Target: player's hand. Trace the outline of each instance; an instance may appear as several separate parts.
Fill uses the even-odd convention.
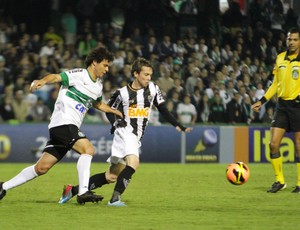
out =
[[[260,106],[261,108],[262,102],[260,101],[258,101],[252,105],[251,108],[254,112],[259,112]]]
[[[117,115],[117,117],[123,118],[124,117],[122,112],[121,112],[118,110],[114,110],[115,115]],[[125,119],[124,121],[126,122]]]
[[[114,133],[116,129],[116,128],[125,127],[127,126],[127,122],[123,119],[117,119],[112,126],[111,130],[110,131],[111,134],[115,134]]]
[[[32,92],[39,89],[43,86],[45,85],[44,81],[40,80],[35,80],[31,83],[30,87],[30,91]]]
[[[184,127],[184,130],[183,130],[178,126],[176,126],[176,130],[179,132],[184,132],[188,133],[191,132],[193,128],[189,127]]]

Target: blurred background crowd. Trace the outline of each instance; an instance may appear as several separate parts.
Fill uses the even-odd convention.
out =
[[[240,124],[261,123],[271,123],[276,97],[271,100],[256,114],[251,111],[251,105],[262,97],[272,81],[272,70],[276,55],[286,49],[286,32],[290,27],[300,27],[300,21],[291,8],[285,10],[281,0],[227,1],[227,7],[221,12],[219,1],[177,0],[155,0],[149,1],[139,0],[23,0],[1,0],[0,8],[0,122],[43,122],[49,120],[60,85],[48,85],[33,93],[29,91],[31,82],[44,76],[49,73],[57,73],[74,68],[85,68],[84,60],[89,51],[98,46],[106,46],[116,57],[109,72],[103,81],[104,86],[103,99],[105,103],[116,89],[125,85],[133,79],[130,73],[131,64],[136,57],[143,57],[150,60],[154,67],[153,81],[160,87],[164,94],[168,108],[182,123],[192,125],[198,123],[214,124],[218,123]],[[91,109],[86,119],[89,122],[108,122],[103,113]],[[154,107],[151,114],[151,124],[158,125],[165,123]]]

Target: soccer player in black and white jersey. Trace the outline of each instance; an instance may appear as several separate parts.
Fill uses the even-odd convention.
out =
[[[89,185],[89,189],[93,189],[98,188],[105,184],[116,182],[114,191],[108,205],[113,206],[125,206],[125,203],[121,201],[121,195],[125,190],[130,181],[132,176],[139,166],[139,150],[141,146],[141,140],[143,136],[150,117],[150,112],[153,105],[156,106],[159,111],[165,118],[165,119],[175,127],[177,131],[190,132],[193,128],[187,128],[180,124],[168,110],[166,107],[164,98],[158,86],[151,81],[153,72],[153,68],[150,62],[143,58],[138,58],[133,63],[131,72],[134,78],[133,82],[117,90],[112,96],[108,103],[112,108],[120,111],[124,114],[124,119],[118,119],[113,113],[107,113],[107,116],[112,125],[112,133],[114,133],[111,156],[108,160],[110,167],[106,172],[94,175],[90,178]],[[78,186],[66,185],[59,203],[66,202],[78,193]]]
[[[37,90],[47,84],[61,83],[61,87],[54,108],[49,125],[49,132],[50,138],[43,151],[43,154],[37,162],[37,163],[24,169],[17,175],[11,179],[5,182],[0,182],[0,200],[6,195],[6,191],[25,183],[39,176],[46,174],[55,164],[61,160],[70,149],[72,149],[80,154],[77,164],[77,168],[79,181],[79,189],[77,198],[77,202],[81,204],[88,202],[96,202],[101,201],[103,197],[95,194],[88,189],[91,161],[94,154],[94,148],[92,144],[80,130],[84,117],[89,108],[94,107],[105,112],[112,113],[120,117],[124,117],[120,111],[113,109],[102,101],[102,78],[108,72],[114,58],[112,54],[106,48],[100,47],[92,51],[87,57],[85,61],[86,69],[81,68],[65,71],[59,74],[49,74],[41,79],[33,81],[31,85],[31,91]]]

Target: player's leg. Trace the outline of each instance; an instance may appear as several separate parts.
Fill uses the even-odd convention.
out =
[[[94,193],[89,190],[90,169],[92,158],[94,154],[94,148],[90,141],[86,138],[81,138],[83,139],[78,139],[74,144],[72,148],[77,152],[81,154],[77,162],[77,167],[79,183],[78,193],[77,198],[77,202],[81,204],[83,204],[86,202],[97,202],[102,200],[104,198],[101,196],[95,195]]]
[[[137,169],[139,165],[139,157],[135,155],[129,155],[125,157],[125,159],[127,164],[125,168],[121,171],[117,179],[116,185],[115,185],[113,194],[108,204],[108,205],[115,206],[124,206],[125,204],[120,200],[121,194],[123,194],[128,185],[131,180],[132,176],[135,172]]]
[[[295,132],[294,134],[295,150],[295,159],[297,167],[297,181],[296,188],[291,192],[296,193],[300,193],[300,132]]]
[[[271,140],[269,145],[270,149],[270,157],[272,166],[275,176],[276,181],[268,191],[269,192],[274,193],[278,192],[278,191],[286,188],[286,186],[283,173],[283,161],[282,157],[280,153],[280,144],[283,137],[286,131],[285,129],[275,127],[271,127]]]
[[[107,171],[97,174],[91,176],[89,182],[89,190],[93,190],[102,187],[103,185],[116,182],[117,178],[117,177],[121,171],[125,168],[125,163],[122,159],[122,163],[111,164],[111,165]],[[73,186],[70,184],[64,186],[62,195],[59,201],[60,204],[63,204],[69,201],[73,196],[77,195],[79,190],[79,186],[77,185]]]
[[[44,152],[44,153],[35,165],[32,165],[23,169],[21,172],[11,179],[1,184],[0,189],[0,200],[5,196],[6,192],[7,191],[13,188],[21,185],[37,177],[38,176],[46,174],[50,169],[53,166],[58,162],[57,158],[50,154],[46,152]]]

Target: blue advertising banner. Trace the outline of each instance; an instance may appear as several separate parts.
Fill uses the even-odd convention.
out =
[[[249,130],[249,162],[260,162],[264,163],[266,162],[270,162],[270,155],[269,144],[271,135],[270,128],[268,127],[250,127]],[[294,156],[295,150],[293,140],[293,134],[291,133],[286,133],[281,143],[280,150],[280,151],[283,157],[283,161],[286,162],[294,162],[295,158],[295,154]]]
[[[181,140],[181,134],[172,126],[148,126],[144,136],[141,142],[142,143],[141,152],[141,157],[140,155],[141,162],[170,162],[170,163],[174,162],[178,163],[180,162]]]
[[[219,131],[219,127],[205,126],[200,126],[198,127],[194,127],[193,131],[193,135],[191,135],[187,136],[186,143],[186,162],[212,162],[216,163],[219,162],[220,141],[219,139],[220,135]]]
[[[48,140],[48,131],[47,124],[24,124],[16,125],[0,124],[0,162],[35,162],[41,155],[44,147]],[[173,126],[167,126],[157,127],[149,126],[143,139],[142,138],[141,157],[141,162],[180,162],[180,133],[177,132]],[[110,135],[110,125],[104,125],[86,124],[81,127],[82,132],[89,138],[95,148],[95,154],[93,158],[93,162],[105,162],[110,155],[112,141],[113,135]],[[77,161],[79,154],[71,150],[67,154],[62,160],[64,162],[72,162]]]

